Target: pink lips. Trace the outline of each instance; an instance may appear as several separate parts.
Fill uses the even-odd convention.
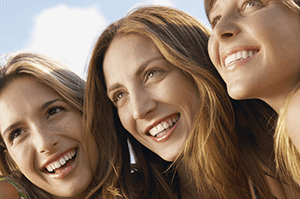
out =
[[[236,47],[230,50],[226,50],[225,53],[222,53],[221,57],[223,65],[225,66],[225,62],[226,58],[238,52],[246,51],[250,51],[257,52],[261,49],[260,48],[256,46],[244,46],[240,47]]]
[[[41,170],[51,176],[55,178],[63,178],[73,169],[76,164],[75,165],[75,161],[77,158],[78,152],[78,148],[73,148],[57,154],[56,154],[49,158],[45,161],[44,162],[41,167],[42,168]],[[52,171],[52,170],[56,172],[52,173],[50,173],[49,170]]]
[[[180,119],[180,115],[181,114],[177,113],[165,117],[156,121],[151,125],[147,127],[145,132],[151,135],[149,135],[153,140],[157,142],[161,142],[166,141],[176,127],[178,123],[179,117]]]

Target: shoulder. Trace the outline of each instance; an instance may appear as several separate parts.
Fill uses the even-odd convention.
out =
[[[11,183],[6,181],[1,181],[0,179],[0,199],[8,199],[6,198],[15,199],[20,199],[20,197],[18,191]]]
[[[300,121],[300,90],[297,90],[291,98],[286,111],[286,128],[288,132],[290,137],[295,145],[298,149],[300,152]]]

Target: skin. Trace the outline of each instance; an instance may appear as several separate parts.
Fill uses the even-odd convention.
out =
[[[278,112],[282,106],[288,94],[299,80],[300,76],[300,58],[299,54],[300,50],[300,18],[299,13],[293,11],[286,6],[279,0],[271,0],[263,3],[257,0],[252,1],[238,0],[218,0],[213,7],[209,17],[213,29],[213,33],[209,41],[209,53],[212,61],[226,83],[229,95],[235,99],[244,99],[257,98],[266,102]],[[224,61],[227,56],[237,51],[243,50],[253,50],[258,51],[256,55],[246,59],[233,62],[226,67]]]
[[[18,199],[20,198],[19,194],[17,190],[13,185],[8,182],[4,181],[0,181],[0,199],[4,199],[8,198],[13,199]]]
[[[124,127],[141,143],[167,161],[173,161],[178,155],[182,149],[186,140],[188,137],[192,126],[198,105],[199,97],[196,86],[192,78],[165,60],[155,45],[150,39],[134,34],[120,36],[114,38],[105,55],[103,66],[108,96],[117,108],[119,117]],[[173,127],[168,129],[164,135],[160,137],[154,137],[149,132],[150,129],[163,121],[166,121],[179,115],[179,119]]]
[[[298,13],[285,6],[281,0],[271,0],[263,2],[256,0],[252,1],[238,0],[217,0],[210,13],[209,18],[212,25],[213,33],[209,41],[208,47],[210,58],[226,83],[229,95],[235,99],[246,99],[257,98],[262,100],[269,104],[275,111],[279,112],[289,94],[298,82],[300,77],[300,59],[299,55],[300,49],[300,17]],[[294,132],[300,128],[298,120],[300,110],[300,106],[292,100],[287,113],[287,127],[296,146],[300,148],[298,132]],[[286,185],[283,185],[273,178],[267,177],[268,184],[274,196],[278,198],[298,198],[299,194]],[[225,66],[225,59],[233,53],[244,50],[248,51],[250,50],[258,52],[254,56],[241,60],[234,61]],[[300,100],[300,93],[295,101]],[[288,126],[294,125],[293,130]]]
[[[8,152],[21,171],[31,182],[52,195],[54,199],[69,197],[76,198],[84,198],[87,189],[93,178],[93,173],[96,169],[98,165],[98,147],[93,139],[88,140],[90,153],[86,154],[85,137],[83,130],[82,113],[69,104],[51,88],[41,83],[31,76],[21,76],[8,83],[0,94],[0,133],[7,147]],[[46,161],[52,162],[54,158],[59,158],[68,151],[76,149],[76,155],[71,164],[68,163],[60,175],[58,173],[52,174],[46,171],[43,165]],[[92,160],[91,165],[88,156]]]

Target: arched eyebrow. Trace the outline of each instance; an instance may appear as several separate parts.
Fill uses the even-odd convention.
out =
[[[58,99],[60,98],[52,100],[51,100],[43,104],[39,109],[41,111],[48,107],[52,104],[56,102],[57,101],[65,101],[62,99]]]
[[[57,101],[65,101],[62,99],[58,99],[60,98],[52,100],[51,100],[45,103],[40,106],[39,111],[42,111],[48,107],[52,104],[56,102]],[[17,122],[16,122],[12,124],[6,128],[2,135],[3,138],[5,134],[18,126],[22,124],[23,123],[19,121]]]
[[[21,125],[21,122],[16,122],[12,124],[7,128],[6,128],[2,135],[2,139],[3,138],[5,134],[18,126]]]
[[[140,64],[140,65],[135,73],[135,76],[140,76],[148,65],[153,62],[157,60],[163,59],[164,60],[166,59],[162,56],[157,56],[159,57],[154,57],[147,60]],[[116,84],[115,84],[111,86],[108,88],[107,89],[107,93],[108,93],[114,90],[119,88],[120,87],[122,86],[118,83]]]

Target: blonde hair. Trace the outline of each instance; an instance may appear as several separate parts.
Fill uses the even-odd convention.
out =
[[[82,112],[83,110],[83,100],[85,83],[79,76],[67,69],[65,65],[53,59],[46,56],[27,52],[16,52],[8,55],[9,57],[5,65],[0,68],[0,93],[4,88],[4,87],[16,78],[25,75],[29,75],[35,77],[37,80],[53,89],[71,105],[75,108]],[[19,171],[18,167],[11,158],[7,151],[1,136],[0,137],[0,174],[8,176],[25,187],[27,196],[29,198],[51,198],[51,196],[43,191],[26,179],[26,177]]]
[[[277,123],[276,132],[274,136],[274,140],[275,160],[279,176],[283,182],[286,182],[291,185],[295,188],[299,190],[300,186],[300,171],[299,173],[300,165],[300,154],[297,150],[289,136],[289,135],[286,129],[285,116],[288,104],[292,96],[295,91],[288,97],[284,107],[280,110],[279,117]],[[300,0],[282,0],[283,3],[290,9],[300,14]],[[207,17],[209,18],[210,12],[214,5],[217,0],[205,0],[204,3]]]
[[[121,126],[116,109],[107,97],[104,75],[102,70],[104,56],[111,42],[115,37],[130,34],[138,34],[151,39],[166,60],[186,73],[192,76],[199,90],[201,106],[198,111],[198,115],[191,133],[186,143],[179,161],[183,161],[192,174],[193,179],[204,198],[251,198],[248,182],[250,176],[262,198],[272,198],[271,194],[266,183],[262,166],[273,171],[272,164],[273,134],[272,125],[274,121],[269,119],[274,112],[269,106],[259,100],[239,101],[231,100],[226,91],[225,84],[210,61],[207,50],[207,46],[210,33],[201,23],[189,15],[174,8],[158,6],[148,6],[135,9],[125,17],[111,24],[100,36],[93,50],[88,71],[86,99],[88,120],[87,127],[97,138],[104,117],[110,125],[117,125],[117,130],[111,130],[111,134],[116,133],[126,152],[126,157],[122,159],[117,158],[111,161],[115,169],[115,183],[110,183],[111,187],[117,186],[121,187],[120,191],[128,199],[132,189],[130,183],[130,170],[123,169],[123,164],[128,165],[127,139],[129,139],[134,152],[142,182],[144,186],[141,192],[137,193],[137,198],[143,198],[155,195],[161,198],[173,198],[172,192],[179,189],[174,182],[170,184],[167,173],[160,158],[136,140]],[[120,157],[120,152],[116,151],[116,157]],[[257,112],[262,113],[259,117],[255,117]],[[115,146],[113,142],[106,145]]]
[[[276,131],[274,136],[275,148],[275,153],[277,168],[282,178],[290,184],[299,189],[300,189],[300,154],[298,150],[291,139],[288,132],[286,128],[286,112],[290,101],[294,94],[299,88],[300,84],[298,84],[293,92],[289,96],[286,101],[284,107],[280,111]]]

